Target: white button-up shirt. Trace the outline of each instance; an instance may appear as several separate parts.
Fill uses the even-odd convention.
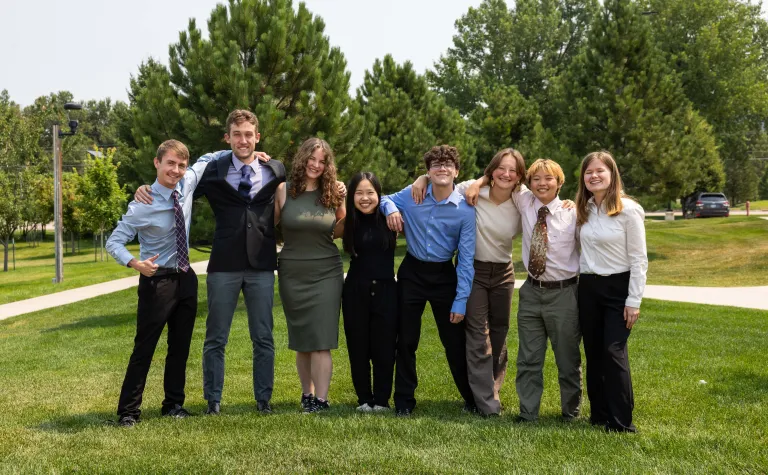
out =
[[[598,208],[592,197],[588,203],[589,214],[587,222],[580,229],[581,252],[580,267],[581,273],[589,273],[607,275],[630,272],[629,291],[625,306],[639,308],[642,298],[646,282],[648,263],[644,222],[644,210],[639,204],[629,198],[622,198],[623,209],[621,213],[612,217],[606,214],[604,204]]]
[[[579,255],[577,237],[576,214],[575,209],[563,209],[561,200],[557,197],[547,205],[551,213],[546,218],[548,239],[549,243],[546,255],[546,271],[536,280],[547,281],[558,281],[568,279],[579,275]],[[538,218],[538,211],[543,205],[527,187],[523,186],[520,192],[512,193],[512,198],[520,214],[522,225],[522,259],[527,271],[534,227]]]

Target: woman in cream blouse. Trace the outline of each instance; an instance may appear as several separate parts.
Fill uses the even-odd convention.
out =
[[[505,377],[507,365],[506,339],[509,327],[512,295],[514,288],[514,272],[511,255],[514,238],[520,231],[520,215],[510,196],[511,192],[519,190],[525,179],[525,161],[516,149],[508,148],[497,152],[485,170],[483,180],[491,184],[481,188],[476,208],[476,220],[477,232],[474,263],[475,273],[471,292],[467,303],[466,326],[466,350],[469,381],[478,411],[484,415],[499,415],[501,411],[499,392]],[[420,177],[414,184],[412,191],[414,200],[420,202],[427,187],[426,177]],[[466,191],[477,180],[468,180],[457,185],[457,190],[464,195]]]
[[[627,341],[631,330],[638,318],[645,284],[648,264],[645,235],[643,208],[633,200],[625,196],[619,171],[613,156],[609,152],[601,151],[588,154],[582,162],[580,180],[576,200],[581,247],[579,291],[579,316],[586,358],[587,391],[591,407],[591,424],[604,426],[608,431],[637,432],[632,420],[634,402],[627,348]]]

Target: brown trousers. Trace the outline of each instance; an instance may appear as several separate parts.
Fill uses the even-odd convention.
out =
[[[469,382],[477,406],[483,414],[499,414],[501,410],[499,392],[505,378],[508,361],[506,343],[506,339],[509,328],[511,304],[514,287],[514,271],[512,262],[504,263],[493,263],[474,260],[475,273],[471,292],[467,303],[466,326],[466,352]]]

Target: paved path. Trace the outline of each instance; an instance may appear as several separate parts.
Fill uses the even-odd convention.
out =
[[[719,305],[768,310],[768,286],[756,287],[740,287],[726,288],[647,285],[644,294],[645,298],[702,304]],[[0,306],[0,320],[24,314],[73,303],[138,286],[139,276],[130,277],[111,281],[6,304]],[[208,261],[192,263],[192,267],[199,276],[205,274]],[[515,282],[515,288],[520,288],[525,280],[520,279]]]

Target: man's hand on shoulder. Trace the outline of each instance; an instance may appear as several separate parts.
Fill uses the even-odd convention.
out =
[[[151,194],[151,185],[141,185],[136,191],[134,195],[134,199],[138,202],[144,204],[151,205],[153,201],[153,198]]]
[[[270,161],[271,157],[267,154],[265,152],[259,151],[255,151],[254,154],[259,161],[265,163]]]

